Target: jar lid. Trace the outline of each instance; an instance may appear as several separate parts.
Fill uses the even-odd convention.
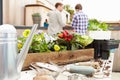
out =
[[[14,34],[15,33],[16,35],[17,32],[14,26],[9,24],[4,24],[0,26],[0,33],[5,33]]]

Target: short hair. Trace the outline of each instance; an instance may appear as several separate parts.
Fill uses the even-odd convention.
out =
[[[75,7],[75,9],[82,10],[82,5],[81,4],[77,4]]]
[[[58,6],[62,6],[63,4],[59,2],[58,1],[55,5],[55,8],[58,8]]]

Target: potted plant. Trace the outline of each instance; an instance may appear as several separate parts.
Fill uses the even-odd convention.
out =
[[[88,33],[90,37],[92,37],[94,39],[99,39],[99,40],[103,39],[107,39],[107,40],[111,38],[111,31],[108,30],[109,25],[107,23],[103,22],[99,22],[99,21],[95,19],[91,19],[90,21],[89,19],[89,23],[88,27],[89,33]]]
[[[33,24],[39,24],[37,25],[41,26],[41,17],[40,13],[34,13],[32,14]]]
[[[94,58],[96,59],[101,58],[107,59],[109,57],[109,53],[110,52],[106,51],[106,48],[103,49],[105,49],[103,52],[102,50],[104,46],[101,45],[105,45],[108,41],[109,42],[111,38],[111,30],[110,32],[108,28],[109,26],[107,23],[103,22],[101,22],[95,19],[91,19],[90,21],[89,19],[89,23],[88,30],[89,32],[88,33],[90,37],[94,39],[94,40],[93,44],[88,47],[90,47],[94,48],[95,52]],[[107,40],[106,42],[104,41]]]

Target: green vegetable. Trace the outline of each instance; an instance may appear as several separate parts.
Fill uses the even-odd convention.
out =
[[[107,24],[104,22],[100,24],[99,27],[100,28],[104,31],[107,31],[108,29],[108,24]]]
[[[81,38],[78,38],[81,40],[79,41],[82,46],[85,47],[93,42],[93,39],[91,37],[84,35],[85,36],[81,36]]]
[[[92,20],[89,20],[88,30],[91,31],[107,31],[108,29],[108,24],[107,24],[104,22],[101,23],[95,19],[90,19]]]
[[[76,43],[82,45],[80,47],[84,48],[93,42],[93,39],[90,37],[85,35],[81,36],[76,34],[75,37],[76,35],[76,41],[74,41],[79,43]]]

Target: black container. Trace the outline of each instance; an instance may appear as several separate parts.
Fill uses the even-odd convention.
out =
[[[102,56],[101,53],[101,42],[103,41],[99,40],[94,40],[91,44],[86,47],[87,48],[94,48],[94,58],[97,59],[101,57]]]
[[[103,39],[101,48],[102,54],[102,59],[108,59],[110,55],[110,51],[111,49],[115,49],[118,48],[120,41],[120,40],[104,40]]]
[[[120,41],[120,40],[103,40],[102,43],[101,49],[104,50],[108,50],[118,48]]]
[[[107,60],[109,58],[110,54],[110,50],[103,50],[101,56],[102,54],[101,58],[105,60]]]
[[[113,49],[118,48],[118,46],[120,42],[120,40],[116,40],[110,39],[112,40],[94,40],[92,44],[88,45],[87,48],[94,48],[94,58],[96,59],[100,58],[104,59],[108,59],[109,57],[110,50]]]

